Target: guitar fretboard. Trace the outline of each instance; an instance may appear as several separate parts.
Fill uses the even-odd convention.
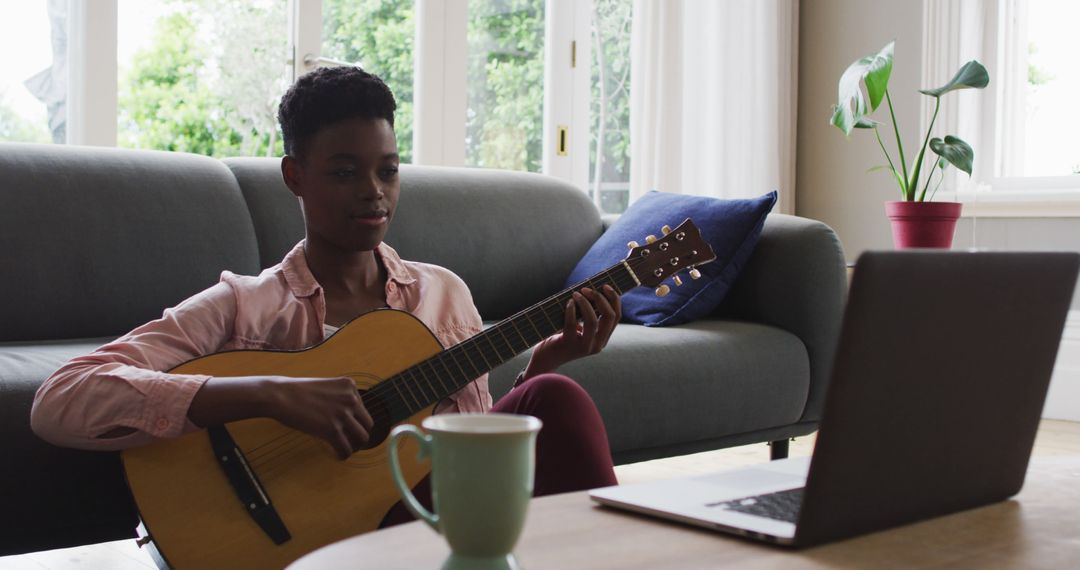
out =
[[[637,281],[626,263],[620,262],[595,276],[501,321],[469,339],[407,369],[376,386],[377,393],[389,414],[390,423],[397,424],[423,409],[463,388],[469,383],[564,328],[566,307],[574,292],[586,286],[599,292],[604,285],[609,285],[620,295],[637,286]]]

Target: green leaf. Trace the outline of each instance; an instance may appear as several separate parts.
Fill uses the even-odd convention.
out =
[[[872,129],[877,127],[881,123],[864,116],[859,118],[859,119],[854,126],[854,128],[868,129]]]
[[[948,134],[943,140],[936,137],[932,139],[929,144],[933,152],[961,170],[971,175],[974,156],[974,152],[972,148],[969,144],[958,138]]]
[[[937,98],[946,93],[955,90],[970,88],[983,89],[989,84],[989,76],[986,68],[975,59],[966,63],[947,84],[936,89],[926,90],[919,90],[923,94]]]
[[[833,108],[831,123],[848,134],[855,128],[865,128],[858,126],[863,117],[877,108],[883,99],[891,72],[893,61],[894,42],[890,42],[877,54],[860,59],[850,65],[841,77],[838,87],[838,102]],[[867,96],[863,95],[862,86],[865,82]]]

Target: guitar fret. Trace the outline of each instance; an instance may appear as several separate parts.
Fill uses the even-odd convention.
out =
[[[484,354],[482,349],[479,347],[479,343],[480,342],[476,341],[472,343],[476,345],[477,354],[485,361],[486,369],[490,371],[493,367]]]
[[[469,351],[464,342],[459,346],[461,351],[465,356],[467,361],[474,372],[472,375],[466,374],[466,377],[471,378],[476,378],[483,374],[483,372],[474,362],[469,354]]]
[[[416,405],[416,410],[420,410],[423,407],[420,401],[413,392],[412,388],[409,383],[404,383],[406,390],[409,394],[413,401]],[[423,372],[419,370],[417,372],[423,377]],[[419,382],[412,383],[419,388]]]
[[[615,290],[616,294],[620,295],[624,293],[627,289],[622,285],[618,281],[613,271],[612,274],[608,276],[612,286]]]
[[[564,301],[562,300],[554,306],[546,309],[549,322],[553,321],[552,327],[557,331],[562,330],[565,325],[565,317],[566,305],[569,303],[574,302],[571,296]]]
[[[452,354],[450,360],[456,365],[458,369],[461,373],[461,380],[459,383],[463,384],[470,379],[469,375],[465,372],[457,358],[455,358]]]
[[[504,342],[511,353],[511,357],[518,352],[514,347],[510,339],[502,329],[506,327],[495,327],[496,331]],[[523,347],[523,349],[528,347]]]
[[[490,330],[485,332],[484,336],[489,344],[492,348],[494,352],[496,359],[501,362],[501,356],[497,348],[491,338],[491,334],[487,334]]]
[[[398,384],[405,381],[402,377],[401,382],[392,378],[389,382],[394,388],[398,394],[400,403],[402,404],[411,415],[414,412],[405,399],[405,395],[401,390],[401,388]]]
[[[524,346],[523,346],[522,350],[526,349],[536,343],[530,343],[517,327],[517,326],[512,319],[510,323],[513,329],[514,329],[518,336],[522,341]]]
[[[439,362],[446,371],[448,378],[453,379],[453,374],[449,368],[446,364],[443,355],[438,357]],[[442,394],[449,395],[451,392],[447,389],[445,385],[441,380],[439,376],[435,376],[439,383],[442,388]]]
[[[546,306],[542,306],[541,311],[543,315],[547,320],[550,326],[552,327],[553,331],[557,331],[561,328],[554,323],[551,319],[551,317],[547,314],[548,310]]]
[[[527,311],[524,315],[530,326],[535,332],[537,336],[537,343],[545,337],[537,328],[535,324],[533,323],[531,315],[531,311]]]
[[[424,402],[427,404],[435,401],[435,396],[439,395],[435,388],[435,383],[431,381],[431,377],[435,377],[435,381],[438,381],[438,370],[436,370],[433,362],[434,356],[419,364],[420,366],[427,365],[430,372],[430,376],[427,372],[423,376],[423,381],[428,383],[428,388],[431,389],[431,395],[423,394]]]

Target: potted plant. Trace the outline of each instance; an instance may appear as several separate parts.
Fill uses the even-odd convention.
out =
[[[952,91],[969,88],[982,89],[988,85],[989,77],[985,67],[975,60],[965,63],[951,80],[940,88],[919,91],[935,99],[934,113],[914,162],[909,163],[905,154],[888,88],[893,62],[894,42],[890,42],[878,53],[858,60],[849,66],[838,83],[839,101],[834,107],[831,122],[849,136],[853,129],[872,129],[888,164],[870,170],[886,169],[891,173],[901,192],[902,200],[886,202],[886,212],[892,223],[894,242],[897,248],[918,247],[950,247],[956,223],[962,209],[959,202],[932,202],[949,163],[971,176],[974,152],[970,145],[954,135],[929,138],[939,111],[941,96]],[[882,124],[867,117],[884,101],[888,104],[900,169],[886,148],[878,128]],[[923,174],[927,147],[937,156],[930,159],[929,171]],[[935,171],[941,171],[935,185],[930,189]]]

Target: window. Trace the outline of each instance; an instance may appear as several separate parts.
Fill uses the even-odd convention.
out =
[[[60,141],[195,153],[213,156],[279,156],[283,149],[276,117],[277,104],[294,77],[320,65],[358,64],[381,76],[393,90],[399,106],[395,124],[403,161],[452,166],[473,166],[543,172],[566,180],[586,191],[595,183],[604,211],[621,212],[627,202],[629,0],[420,0],[28,0],[9,7],[0,23],[0,40],[9,53],[25,54],[0,63],[0,138],[8,140]],[[594,41],[604,44],[602,53],[592,48]]]
[[[630,32],[633,1],[629,0],[594,0],[592,19],[591,105],[590,112],[589,193],[603,213],[623,213],[629,204],[630,144],[629,126],[630,122]]]
[[[469,0],[468,61],[466,128],[466,164],[471,166],[540,172],[542,168],[543,138],[545,0]]]
[[[952,74],[965,60],[978,59],[986,65],[992,81],[985,91],[961,91],[949,103],[943,99],[942,109],[952,106],[935,129],[935,136],[955,134],[971,143],[976,153],[972,178],[950,169],[944,188],[957,191],[961,200],[973,202],[964,215],[1013,216],[1076,216],[1080,204],[1080,146],[1072,132],[1080,121],[1080,110],[1074,103],[1080,99],[1080,74],[1070,60],[1080,48],[1080,37],[1068,26],[1080,13],[1080,4],[1050,0],[995,0],[988,2],[954,2],[931,0],[926,4],[931,27],[927,37],[924,83],[931,87],[945,83],[945,67]],[[1019,201],[1028,203],[1022,207],[1014,204]]]
[[[9,55],[0,61],[0,140],[18,142],[65,143],[67,87],[66,61],[67,29],[66,25],[67,1],[32,0],[23,2],[12,2],[4,7],[4,18],[0,20],[0,52]]]
[[[413,125],[414,46],[415,35],[414,4],[413,0],[323,0],[322,59],[338,63],[355,63],[384,80],[393,92],[398,106],[395,116],[395,129],[401,162],[412,163]]]
[[[1027,0],[1018,4],[1019,13],[1015,15],[1016,23],[1006,27],[1006,33],[1017,33],[1020,50],[1005,56],[1017,58],[1017,64],[1005,67],[1013,73],[1002,78],[1005,83],[1003,106],[1011,116],[1005,119],[1015,123],[1017,135],[1006,141],[998,175],[1004,177],[1059,177],[1080,174],[1080,142],[1074,131],[1080,120],[1080,70],[1075,63],[1075,55],[1080,52],[1080,37],[1076,34],[1075,23],[1080,17],[1080,3],[1051,0]]]
[[[118,147],[191,152],[211,156],[279,156],[283,150],[276,119],[277,104],[288,85],[287,28],[287,2],[283,0],[120,0],[118,7]]]

